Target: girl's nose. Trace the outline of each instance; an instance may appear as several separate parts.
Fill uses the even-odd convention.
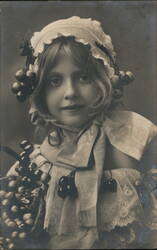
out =
[[[78,95],[76,87],[71,79],[69,79],[66,81],[65,88],[64,98],[68,100],[69,99],[73,99],[77,97]]]

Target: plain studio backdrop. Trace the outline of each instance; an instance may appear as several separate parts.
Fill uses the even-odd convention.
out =
[[[121,70],[129,70],[133,72],[135,76],[135,81],[125,88],[124,102],[126,109],[134,111],[144,116],[157,124],[157,2],[153,1],[26,1],[12,1],[7,2],[1,2],[1,48],[1,58],[0,68],[1,72],[0,76],[1,80],[0,99],[1,103],[0,107],[1,127],[1,145],[9,146],[17,152],[22,152],[18,144],[23,138],[27,138],[34,142],[34,126],[30,123],[28,115],[29,106],[28,101],[24,103],[19,103],[11,90],[12,83],[15,82],[15,74],[17,70],[25,66],[25,57],[20,56],[19,51],[19,46],[22,40],[27,34],[39,31],[47,24],[58,19],[66,18],[72,16],[77,16],[95,19],[101,22],[105,32],[111,36],[117,55],[117,62]],[[15,160],[1,152],[1,171],[3,175]],[[155,163],[157,152],[154,145],[149,165]]]

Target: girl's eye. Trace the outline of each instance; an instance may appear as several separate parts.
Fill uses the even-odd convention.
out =
[[[54,87],[59,87],[61,85],[62,81],[62,79],[58,77],[53,77],[55,78],[51,78],[50,83],[51,86]]]
[[[89,77],[86,75],[83,75],[79,76],[79,82],[87,84],[91,83],[90,82]]]

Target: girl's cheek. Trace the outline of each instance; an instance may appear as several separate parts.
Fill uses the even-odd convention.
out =
[[[57,91],[53,88],[49,88],[46,93],[46,101],[49,103],[58,98],[59,96],[59,91]]]
[[[53,95],[54,97],[53,93],[50,92],[46,94],[46,100],[47,106],[50,112],[51,107],[52,108],[54,100]]]
[[[88,84],[82,87],[80,91],[83,96],[90,100],[92,98],[96,98],[97,93],[98,95],[99,90],[96,84],[92,83],[94,84]]]
[[[54,112],[54,110],[58,108],[60,106],[60,102],[61,98],[59,93],[55,91],[51,92],[51,90],[48,94],[47,92],[46,100],[47,106],[50,113]]]

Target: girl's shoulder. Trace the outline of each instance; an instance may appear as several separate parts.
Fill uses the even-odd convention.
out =
[[[149,120],[141,115],[135,112],[129,111],[112,111],[107,117],[103,124],[103,127],[110,143],[111,144],[110,148],[113,148],[112,152],[113,151],[121,152],[126,154],[131,157],[137,160],[139,160],[142,158],[143,154],[149,145],[153,138],[157,137],[157,126]]]
[[[107,137],[106,144],[105,162],[106,169],[120,169],[124,168],[137,169],[138,171],[140,164],[139,166],[139,161],[128,154],[127,154],[122,151],[117,147],[110,143],[109,139]]]

